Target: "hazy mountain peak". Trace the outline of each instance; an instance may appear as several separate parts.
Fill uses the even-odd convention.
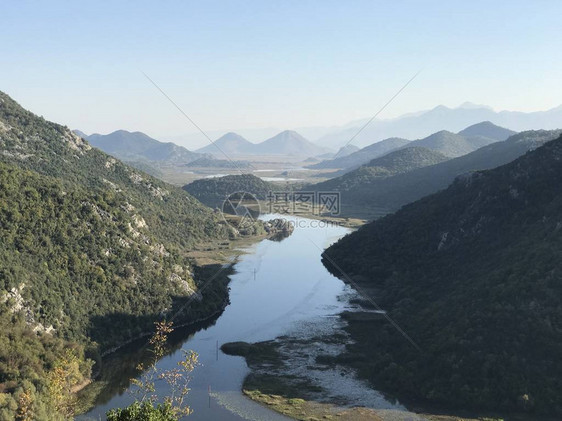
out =
[[[314,156],[331,151],[329,149],[322,147],[311,142],[295,131],[293,130],[285,130],[257,145],[256,151],[260,154],[267,155],[291,155]]]
[[[303,139],[307,140],[304,137],[297,132],[293,130],[284,130],[272,138],[287,138],[291,137],[294,138]]]
[[[171,142],[161,142],[139,131],[131,132],[126,130],[120,129],[105,135],[94,133],[86,138],[92,145],[118,158],[130,161],[144,160],[155,161],[165,161],[186,163],[194,160],[201,156]]]
[[[457,134],[470,137],[473,136],[478,136],[490,138],[499,141],[505,140],[509,137],[516,133],[516,132],[500,126],[496,125],[489,121],[484,121],[470,126],[464,129]]]
[[[217,139],[211,144],[197,150],[198,153],[208,153],[214,155],[219,155],[224,157],[224,154],[230,155],[251,154],[255,145],[240,135],[234,132],[228,132]]]

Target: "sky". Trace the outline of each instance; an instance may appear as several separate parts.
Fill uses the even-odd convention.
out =
[[[469,101],[501,109],[526,111],[545,110],[562,104],[562,31],[560,27],[562,1],[306,1],[122,1],[5,1],[0,3],[0,88],[28,109],[48,119],[88,133],[106,133],[119,129],[142,131],[156,138],[197,131],[144,75],[148,75],[169,97],[205,131],[276,127],[290,129],[307,126],[336,126],[374,115],[417,71],[422,71],[379,116],[387,119],[442,104],[453,106]]]

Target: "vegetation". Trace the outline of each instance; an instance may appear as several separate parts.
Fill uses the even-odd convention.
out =
[[[333,159],[324,161],[310,166],[310,168],[316,169],[337,168],[344,168],[349,169],[356,168],[363,165],[371,160],[382,156],[392,151],[409,144],[410,140],[399,138],[390,138],[372,144],[348,155],[342,156],[337,156]]]
[[[133,384],[138,388],[136,392],[142,397],[126,408],[110,410],[107,414],[107,421],[176,421],[192,412],[185,400],[189,391],[188,385],[190,380],[190,374],[198,364],[198,355],[192,351],[184,351],[184,359],[177,362],[177,368],[169,370],[161,370],[155,365],[166,353],[166,345],[169,334],[173,331],[172,322],[156,322],[156,331],[149,342],[151,346],[152,358],[147,367],[142,363],[136,368],[142,373],[139,379],[132,379]],[[164,380],[170,389],[169,395],[160,398],[156,393],[156,380]]]
[[[107,413],[107,421],[177,421],[177,418],[174,414],[169,405],[161,404],[155,406],[149,402],[145,402],[141,403],[137,401],[127,407],[122,409],[121,408],[112,410]]]
[[[215,178],[210,178],[197,180],[183,187],[184,189],[203,203],[210,207],[221,207],[225,199],[230,195],[239,192],[245,192],[250,193],[260,200],[265,200],[269,192],[279,190],[273,184],[265,181],[251,174],[244,174],[240,175],[231,175]]]
[[[358,368],[360,373],[379,387],[408,401],[449,407],[526,412],[560,417],[562,413],[561,387],[562,365],[558,357],[562,351],[562,244],[560,216],[562,212],[562,136],[502,167],[460,177],[446,190],[406,206],[396,213],[369,224],[341,240],[326,251],[323,261],[335,275],[343,276],[341,270],[362,287],[374,293],[377,302],[417,345],[413,346],[401,333],[385,320],[349,320],[349,330],[356,341],[340,359]],[[536,136],[542,141],[544,132]]]
[[[314,189],[324,188],[341,189],[342,207],[352,209],[346,214],[375,217],[382,213],[387,213],[395,211],[404,205],[436,192],[447,187],[458,176],[476,170],[490,169],[508,163],[527,152],[555,138],[560,135],[561,131],[530,131],[517,134],[502,142],[496,142],[463,156],[408,171],[393,174],[387,177],[373,177],[369,170],[362,169],[313,186]]]
[[[187,255],[197,243],[226,240],[230,232],[214,213],[182,190],[161,182],[122,163],[94,148],[66,128],[38,117],[23,109],[5,94],[0,93],[0,269],[0,324],[0,409],[3,419],[25,419],[50,420],[68,416],[72,411],[71,395],[89,376],[93,360],[114,347],[151,330],[153,322],[168,314],[174,314],[177,322],[186,323],[210,315],[219,310],[227,297],[224,287],[216,297],[211,289],[202,294],[198,291],[199,282],[193,276],[194,269]]]
[[[309,187],[317,191],[339,191],[342,196],[342,200],[346,202],[355,202],[360,200],[358,196],[362,196],[366,193],[362,190],[368,188],[373,181],[384,178],[411,171],[415,169],[433,165],[447,160],[448,158],[442,154],[423,147],[408,147],[390,153],[381,157],[372,160],[367,164],[360,167],[339,177],[320,183]]]
[[[425,147],[453,158],[468,154],[481,147],[482,147],[498,141],[494,139],[481,136],[476,136],[466,137],[459,134],[453,133],[446,130],[442,130],[425,138],[416,140],[411,142],[410,146]]]
[[[483,137],[499,141],[503,141],[511,136],[516,134],[518,132],[502,127],[498,126],[489,121],[483,121],[483,122],[472,125],[462,130],[457,134],[467,137]]]

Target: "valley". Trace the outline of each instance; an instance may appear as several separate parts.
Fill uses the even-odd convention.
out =
[[[561,2],[555,0],[503,2],[336,1],[272,2],[226,0],[158,1],[4,1],[1,8],[0,125],[0,421],[559,421],[562,417],[562,66]]]

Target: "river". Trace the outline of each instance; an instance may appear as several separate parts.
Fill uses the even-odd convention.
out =
[[[195,331],[185,333],[176,350],[158,362],[158,368],[171,369],[182,356],[182,349],[198,352],[201,364],[192,374],[192,380],[190,384],[189,405],[194,411],[189,420],[286,420],[288,419],[246,398],[241,392],[241,385],[248,371],[244,358],[226,355],[217,350],[217,345],[233,341],[255,342],[272,339],[298,327],[300,323],[319,318],[325,319],[328,326],[338,317],[333,317],[348,307],[348,302],[341,296],[349,293],[350,288],[337,278],[328,273],[322,264],[320,258],[322,250],[347,233],[349,229],[320,221],[290,217],[296,227],[292,235],[280,241],[264,240],[248,248],[236,264],[230,283],[230,303],[214,324]],[[113,373],[110,364],[105,373],[114,376],[92,410],[77,418],[84,421],[104,419],[104,414],[111,408],[128,406],[134,398],[128,389],[128,376],[116,368]],[[142,347],[142,343],[132,345],[127,352],[133,352]],[[263,219],[271,219],[280,215],[266,215]]]

